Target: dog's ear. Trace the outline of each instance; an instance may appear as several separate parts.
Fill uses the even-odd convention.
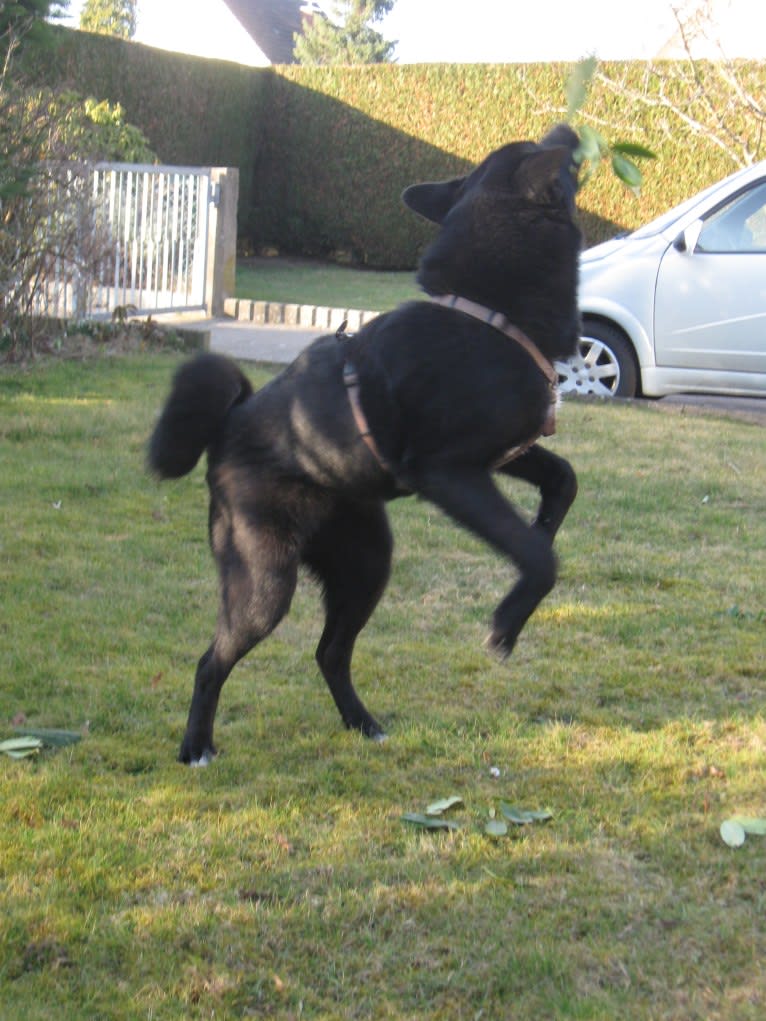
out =
[[[516,173],[515,183],[521,196],[531,202],[544,202],[552,187],[556,185],[562,188],[564,181],[563,175],[569,173],[572,152],[567,146],[553,146],[544,148],[527,156]]]
[[[413,185],[407,188],[402,195],[402,199],[409,208],[434,223],[441,224],[454,203],[466,178],[462,177],[448,181],[435,183],[424,183]]]

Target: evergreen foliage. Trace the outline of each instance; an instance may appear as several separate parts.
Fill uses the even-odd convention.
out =
[[[393,8],[395,0],[345,0],[334,5],[332,19],[315,17],[312,23],[306,27],[303,33],[295,36],[294,56],[299,63],[306,65],[346,65],[384,63],[392,59],[395,43],[387,40],[373,27],[373,23],[381,18]]]
[[[7,61],[19,47],[45,43],[51,38],[50,27],[46,19],[53,19],[59,16],[67,6],[69,0],[13,0],[9,2],[0,0],[0,65],[0,73],[5,77],[8,70]]]
[[[125,39],[130,39],[134,37],[137,25],[137,0],[85,0],[81,11],[79,25],[82,30],[100,34],[110,35]]]

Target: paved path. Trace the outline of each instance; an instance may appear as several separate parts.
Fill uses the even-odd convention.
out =
[[[323,330],[284,326],[267,325],[259,326],[234,320],[216,320],[211,323],[209,350],[223,352],[241,360],[268,362],[282,364],[290,363],[309,343],[322,334]]]
[[[156,315],[155,320],[162,325],[171,325],[185,331],[206,334],[205,346],[211,350],[227,354],[239,360],[269,362],[279,364],[286,364],[292,361],[311,341],[325,332],[320,329],[277,325],[260,325],[227,317],[203,318],[190,315],[171,315]]]
[[[239,360],[286,364],[292,361],[308,343],[328,330],[280,325],[259,325],[226,317],[207,319],[179,316],[169,317],[157,316],[159,322],[171,323],[185,329],[208,333],[207,344],[210,350],[227,354]],[[753,420],[766,425],[766,398],[742,398],[699,395],[673,395],[656,402],[659,407],[668,405],[715,410]]]

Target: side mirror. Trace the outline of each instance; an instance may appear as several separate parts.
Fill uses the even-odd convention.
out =
[[[703,221],[698,219],[686,227],[676,238],[673,243],[673,247],[679,252],[691,255],[694,251],[698,242],[703,226]]]

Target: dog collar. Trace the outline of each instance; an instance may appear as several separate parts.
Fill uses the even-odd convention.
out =
[[[529,354],[546,377],[551,387],[558,387],[558,374],[552,364],[526,334],[508,320],[504,314],[460,296],[452,294],[432,296],[433,301],[443,306],[457,310],[473,317],[493,327],[515,341]]]

